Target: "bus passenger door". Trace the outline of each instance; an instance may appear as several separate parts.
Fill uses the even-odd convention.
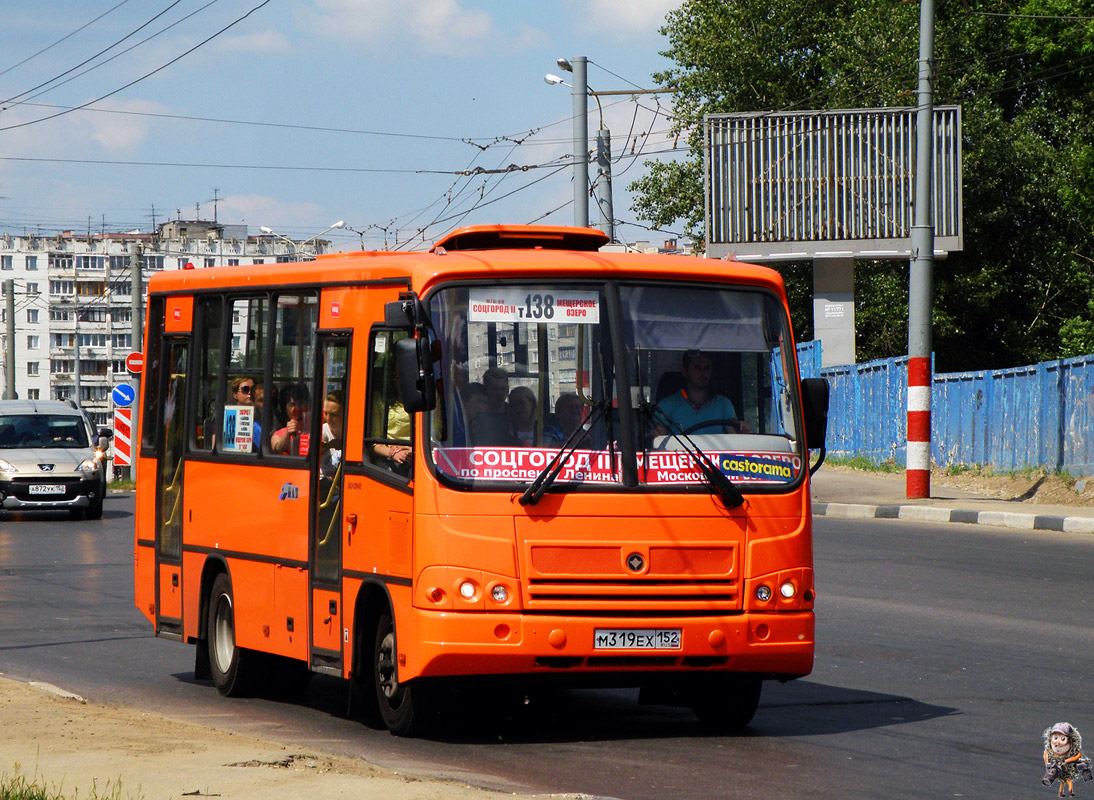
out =
[[[311,637],[310,658],[312,670],[341,676],[343,653],[343,614],[341,593],[343,516],[343,466],[345,422],[349,385],[349,336],[321,336],[318,362],[320,392],[315,405],[322,411],[318,416],[318,457],[312,460],[312,505],[311,544],[309,551],[311,606]]]
[[[182,591],[181,580],[183,516],[183,487],[186,390],[189,340],[177,337],[164,337],[162,344],[162,363],[167,366],[160,379],[164,382],[159,395],[164,401],[154,412],[161,416],[157,458],[156,526],[155,535],[156,568],[155,573],[156,609],[156,635],[173,638],[182,636]]]

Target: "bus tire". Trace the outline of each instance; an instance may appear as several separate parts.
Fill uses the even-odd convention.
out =
[[[422,733],[426,726],[429,703],[425,684],[421,679],[404,683],[398,682],[394,622],[390,612],[386,610],[380,614],[376,624],[372,657],[372,675],[376,699],[383,723],[392,734],[398,736],[412,736]]]
[[[96,497],[90,499],[89,506],[84,512],[84,518],[88,520],[98,520],[102,518],[103,514],[103,506],[104,498],[100,492]]]
[[[234,604],[230,579],[226,573],[220,573],[214,581],[209,595],[207,629],[209,659],[211,676],[214,684],[220,694],[231,697],[245,696],[251,692],[252,660],[253,654],[235,644]]]
[[[747,726],[753,718],[757,709],[762,689],[762,682],[759,678],[749,675],[727,676],[701,683],[693,697],[693,709],[702,726],[713,732],[730,733],[739,731]]]

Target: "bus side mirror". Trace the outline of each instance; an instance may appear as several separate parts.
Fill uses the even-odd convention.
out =
[[[825,449],[825,444],[829,403],[829,385],[827,380],[823,378],[810,378],[801,380],[801,391],[806,442],[809,449]]]
[[[434,410],[437,401],[435,377],[433,371],[433,359],[428,336],[423,336],[418,338],[405,338],[395,342],[396,366],[400,395],[404,408],[408,413]]]

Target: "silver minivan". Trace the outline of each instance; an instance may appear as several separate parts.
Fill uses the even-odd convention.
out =
[[[0,402],[0,508],[11,510],[69,509],[73,515],[93,519],[102,518],[106,481],[105,451],[112,432],[107,428],[95,429],[87,414],[73,403],[64,401],[4,400]]]

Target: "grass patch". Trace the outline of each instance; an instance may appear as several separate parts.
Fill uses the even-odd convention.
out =
[[[108,483],[108,490],[119,491],[135,491],[135,480],[131,479],[116,479]],[[1,796],[0,800],[4,800]]]
[[[123,791],[121,780],[110,782],[101,790],[94,782],[88,794],[81,795],[78,789],[68,793],[60,786],[48,786],[36,775],[28,778],[16,763],[12,774],[4,773],[0,774],[0,800],[80,800],[81,796],[85,800],[143,800],[143,795],[134,795]]]
[[[892,473],[905,472],[904,466],[890,459],[882,462],[864,455],[855,455],[853,456],[828,456],[826,462],[831,465],[872,472]]]

